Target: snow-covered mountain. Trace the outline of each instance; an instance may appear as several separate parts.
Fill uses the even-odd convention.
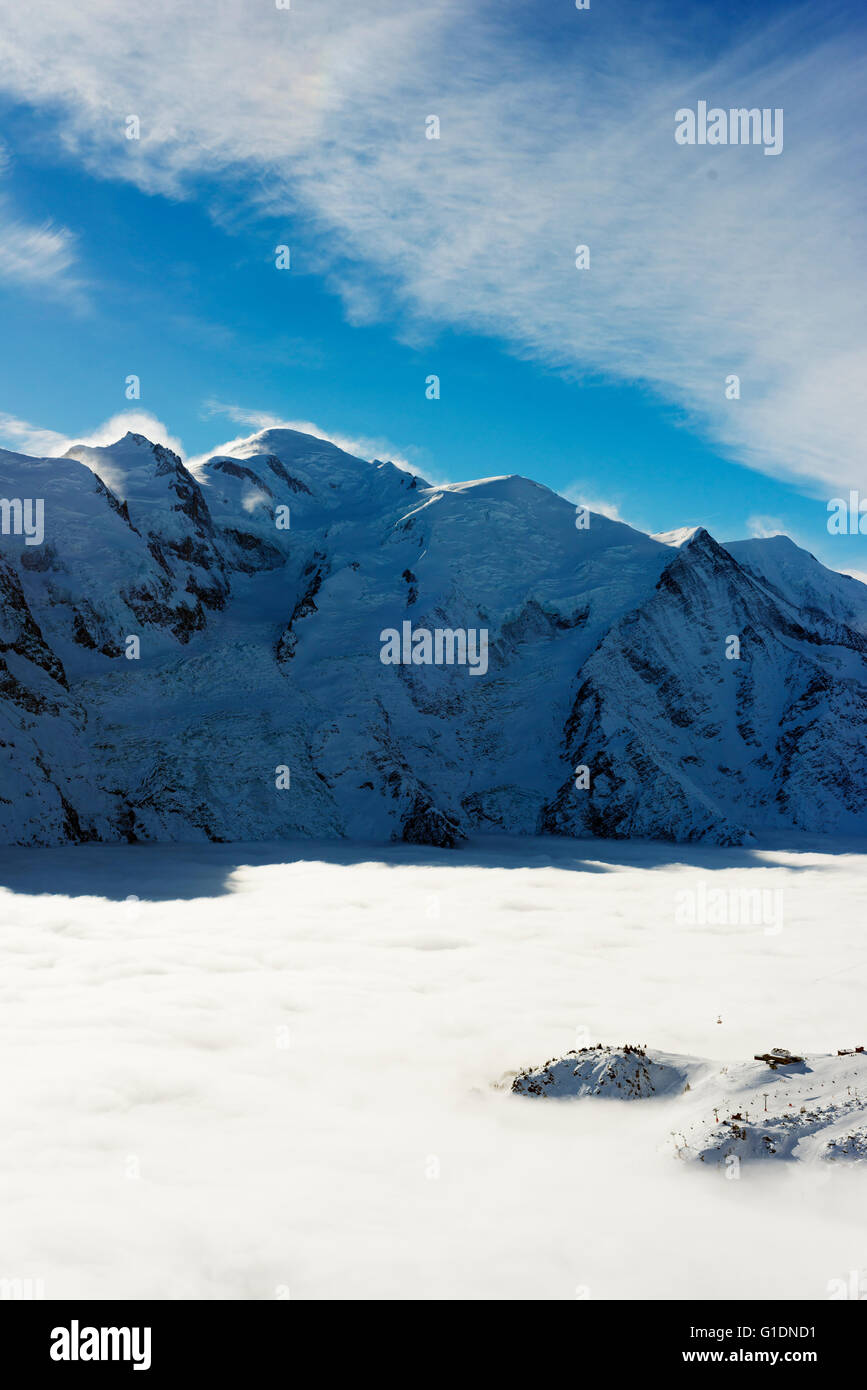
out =
[[[0,500],[44,501],[44,537],[17,533],[15,507],[5,508],[0,555],[0,840],[24,844],[96,839],[252,840],[316,835],[448,845],[477,830],[741,842],[764,828],[855,834],[867,832],[867,586],[826,569],[785,537],[720,544],[701,528],[651,537],[594,513],[582,527],[570,502],[517,475],[435,487],[389,463],[355,458],[322,439],[283,429],[262,432],[192,472],[169,450],[133,434],[106,448],[76,446],[64,458],[41,459],[0,451]],[[488,633],[487,664],[383,664],[383,631]]]
[[[534,1098],[566,1100],[592,1096],[613,1099],[680,1098],[685,1114],[678,1117],[678,1128],[670,1131],[673,1153],[679,1158],[730,1167],[733,1162],[778,1160],[863,1162],[867,1157],[867,1107],[863,1095],[867,1066],[862,1046],[839,1049],[835,1054],[794,1056],[784,1048],[774,1048],[745,1061],[722,1064],[633,1045],[616,1048],[600,1045],[584,1048],[515,1076],[510,1089],[516,1094]]]

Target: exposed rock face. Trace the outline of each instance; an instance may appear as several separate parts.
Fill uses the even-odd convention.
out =
[[[603,1046],[587,1047],[548,1062],[543,1066],[518,1075],[513,1082],[511,1091],[521,1095],[559,1099],[587,1096],[600,1096],[619,1099],[638,1099],[656,1095],[678,1094],[684,1091],[692,1070],[689,1060],[663,1053],[649,1054],[642,1046],[625,1044],[621,1049]]]
[[[658,540],[596,514],[579,530],[569,502],[518,476],[434,488],[388,463],[362,461],[313,436],[276,429],[259,434],[193,473],[173,452],[133,434],[106,448],[74,447],[63,459],[34,459],[0,451],[0,497],[45,499],[45,539],[29,546],[22,535],[0,534],[0,841],[43,844],[71,839],[275,839],[309,835],[450,845],[478,831],[648,837],[736,844],[765,829],[867,832],[867,588],[824,567],[784,538],[720,545],[704,530]],[[409,621],[412,631],[487,632],[488,670],[475,676],[466,664],[382,663],[380,633]]]
[[[614,624],[587,663],[565,730],[569,759],[589,765],[595,773],[588,793],[578,798],[569,780],[543,810],[543,827],[561,833],[708,840],[721,844],[742,843],[747,829],[783,819],[800,828],[821,831],[844,821],[863,824],[864,800],[851,775],[863,777],[865,744],[857,726],[867,714],[864,658],[863,611],[853,605],[846,624],[813,611],[809,616],[748,572],[703,530],[697,531],[660,575],[651,597]],[[740,641],[740,659],[724,659],[727,637]]]

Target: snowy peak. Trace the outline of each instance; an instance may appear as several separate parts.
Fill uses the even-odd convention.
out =
[[[689,542],[701,528],[694,526],[685,527],[654,534],[651,538],[662,544],[675,548],[679,548]]]
[[[211,521],[201,489],[177,455],[163,445],[153,444],[141,435],[128,433],[122,440],[107,446],[73,445],[64,456],[85,463],[142,522],[144,529],[164,532],[167,525],[179,535],[190,527],[204,534],[211,530]]]
[[[741,844],[767,828],[858,834],[867,830],[867,587],[829,571],[785,538],[720,545],[702,526],[651,536],[581,508],[519,474],[437,486],[381,460],[369,462],[304,432],[273,428],[189,468],[170,450],[131,433],[110,446],[74,446],[62,460],[0,453],[0,497],[44,499],[44,534],[34,543],[13,523],[0,536],[0,837],[27,843],[71,839],[377,837],[446,845],[479,831],[651,837]],[[389,632],[403,646],[400,660],[381,659]]]
[[[828,570],[813,555],[799,547],[786,535],[777,535],[767,538],[728,542],[725,547],[744,569],[776,595],[797,609],[805,609],[815,616],[846,623],[860,633],[867,633],[867,586],[849,576]]]

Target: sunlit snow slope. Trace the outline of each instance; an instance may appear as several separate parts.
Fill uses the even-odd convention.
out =
[[[327,441],[286,429],[261,432],[193,473],[169,450],[132,434],[106,448],[75,446],[65,458],[37,459],[0,451],[0,498],[44,499],[46,532],[40,545],[14,533],[0,536],[0,840],[22,844],[90,840],[242,840],[316,836],[452,844],[475,831],[742,842],[762,829],[867,832],[867,765],[863,732],[867,710],[867,587],[825,568],[783,537],[720,545],[702,528],[654,538],[594,513],[581,530],[570,502],[516,475],[435,488],[391,464],[354,458]],[[489,632],[489,669],[475,676],[465,665],[383,665],[380,633],[408,621],[416,629],[477,629]],[[574,768],[587,766],[590,786],[577,787]],[[740,642],[740,659],[728,659],[732,636]]]

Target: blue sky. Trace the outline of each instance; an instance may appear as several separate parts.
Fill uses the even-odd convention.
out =
[[[785,530],[834,568],[867,571],[867,537],[829,537],[827,499],[867,485],[863,448],[867,339],[864,317],[864,143],[859,114],[865,62],[864,26],[855,7],[823,8],[819,35],[814,7],[641,5],[592,0],[589,12],[561,3],[403,5],[396,0],[293,0],[290,12],[257,0],[220,0],[205,12],[158,0],[144,17],[101,0],[49,0],[34,14],[2,0],[0,60],[0,304],[3,326],[0,444],[28,452],[61,452],[69,439],[106,439],[110,420],[176,441],[190,459],[272,420],[310,424],[367,456],[398,457],[435,481],[518,471],[650,531],[702,522],[721,539]],[[751,147],[677,147],[673,113],[698,101],[785,109],[785,146],[777,159]],[[724,400],[727,373],[741,375],[741,400]],[[590,270],[574,269],[575,244],[591,245]],[[127,374],[141,377],[141,402],[124,399]],[[276,245],[291,246],[292,269],[275,269]],[[424,139],[428,114],[440,115],[441,140]],[[123,136],[131,112],[141,119],[140,141]],[[440,400],[424,397],[429,373],[441,378]]]

